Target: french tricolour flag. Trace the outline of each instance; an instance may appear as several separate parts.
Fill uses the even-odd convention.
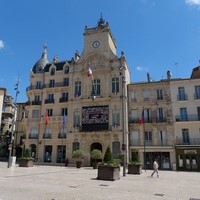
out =
[[[88,69],[88,76],[89,78],[92,74],[92,71],[90,66]]]

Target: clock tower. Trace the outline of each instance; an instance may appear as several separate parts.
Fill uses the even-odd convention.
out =
[[[103,53],[107,58],[110,57],[112,57],[114,54],[116,57],[116,43],[109,26],[109,23],[104,21],[102,17],[101,15],[96,27],[90,28],[89,29],[86,25],[84,32],[84,47],[82,57],[86,57],[90,54],[94,53],[95,52]]]

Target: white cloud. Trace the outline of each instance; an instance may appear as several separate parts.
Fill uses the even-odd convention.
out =
[[[185,0],[186,4],[193,5],[200,6],[200,0]]]
[[[138,71],[148,71],[148,68],[140,67],[142,66],[137,66],[136,69]]]
[[[1,39],[0,41],[0,49],[3,49],[4,47],[4,43]]]

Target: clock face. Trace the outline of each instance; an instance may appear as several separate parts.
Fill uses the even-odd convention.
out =
[[[98,48],[100,45],[99,41],[94,41],[92,44],[93,48]]]

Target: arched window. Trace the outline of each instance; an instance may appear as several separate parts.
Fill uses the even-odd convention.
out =
[[[72,148],[72,152],[78,150],[79,150],[80,146],[80,143],[78,142],[73,142]]]

